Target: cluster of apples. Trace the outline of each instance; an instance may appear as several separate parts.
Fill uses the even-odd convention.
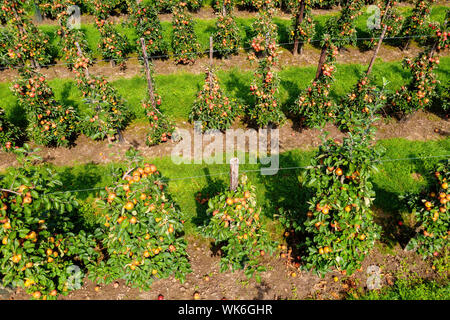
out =
[[[237,54],[240,40],[239,30],[231,10],[227,10],[226,15],[220,15],[217,19],[215,26],[217,31],[213,34],[214,46],[214,50],[223,57],[228,57],[234,54]]]
[[[167,45],[163,38],[162,28],[160,20],[158,16],[158,12],[153,3],[130,1],[128,3],[128,8],[130,23],[136,30],[138,37],[136,41],[140,53],[142,50],[139,38],[144,38],[148,55],[163,55],[167,54]]]
[[[174,273],[177,278],[183,278],[190,268],[186,253],[186,243],[180,235],[183,233],[183,223],[182,214],[167,192],[160,173],[155,165],[146,163],[144,165],[127,171],[117,183],[105,189],[97,203],[102,212],[103,231],[105,235],[103,244],[109,255],[107,262],[99,268],[98,277],[99,281],[111,282],[121,278],[125,279],[129,285],[145,289],[149,287],[155,278],[167,277]]]
[[[203,130],[213,129],[224,130],[229,129],[237,116],[240,108],[238,104],[227,97],[220,87],[218,79],[213,69],[207,68],[203,87],[198,93],[189,116],[190,122],[201,121]]]
[[[173,7],[173,18],[172,23],[173,27],[172,42],[172,48],[175,61],[182,64],[194,63],[196,59],[200,54],[201,48],[194,30],[194,22],[191,15],[187,11],[186,2],[180,2]]]
[[[73,139],[76,133],[77,116],[73,108],[62,105],[55,100],[54,94],[43,75],[30,69],[25,69],[20,71],[20,77],[14,84],[12,90],[18,98],[20,104],[24,107],[27,112],[27,118],[29,122],[28,130],[31,137],[38,144],[49,146],[67,146]]]

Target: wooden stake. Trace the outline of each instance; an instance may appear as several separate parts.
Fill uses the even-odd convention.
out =
[[[210,48],[209,57],[210,61],[209,61],[210,63],[211,68],[213,64],[213,52],[214,54],[213,47],[213,38],[214,37],[210,36]]]
[[[377,56],[382,43],[386,33],[387,29],[387,24],[385,24],[385,25],[382,32],[380,36],[380,38],[374,53],[369,64],[368,69],[366,73],[368,75],[371,73],[373,65]],[[386,7],[386,11],[383,17],[383,21],[388,16],[390,8],[390,0],[388,0]]]
[[[213,39],[214,38],[210,37],[210,49],[209,60],[210,58],[209,64],[210,64],[208,72],[208,75],[209,87],[211,93],[213,89],[212,77],[213,59]]]
[[[152,106],[156,109],[156,104],[154,92],[151,75],[150,69],[147,52],[146,49],[145,40],[144,38],[140,38],[142,49],[144,61],[144,65],[146,74],[149,95]]]
[[[377,56],[382,43],[384,37],[387,29],[387,23],[384,27],[382,32],[378,43],[374,53],[369,64],[366,74],[368,75],[371,73],[373,65]]]
[[[298,26],[302,23],[304,16],[305,2],[306,1],[302,0],[300,4],[300,10],[297,16],[296,21],[295,28],[297,31]],[[293,53],[294,56],[300,53],[301,53],[302,45],[300,45],[299,40],[297,36],[297,32],[295,32]]]
[[[230,190],[232,191],[236,191],[238,185],[239,167],[239,159],[237,158],[232,158],[230,161]]]

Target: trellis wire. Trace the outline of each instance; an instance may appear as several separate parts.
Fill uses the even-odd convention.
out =
[[[406,39],[423,38],[437,38],[433,35],[421,35],[419,36],[414,36],[392,37],[386,37],[382,40]],[[157,59],[172,58],[184,55],[180,53],[181,54],[171,54],[157,55],[149,56],[149,60]],[[41,67],[66,66],[74,63],[63,62],[60,62],[52,64],[38,65]],[[113,61],[115,62],[123,60],[121,59],[95,59],[94,62],[108,62]],[[379,40],[380,38],[363,37],[355,39],[357,41]],[[208,55],[210,52],[209,48],[208,50],[192,52],[200,56],[203,55]],[[126,61],[132,60],[136,60],[143,61],[142,57],[133,56],[123,59]],[[19,69],[19,66],[7,66],[3,67],[0,67],[0,71],[8,69]],[[282,43],[278,43],[279,46],[288,45],[294,44],[294,42],[286,42]],[[242,47],[242,50],[247,51],[253,47]],[[316,42],[320,42],[320,39],[310,40],[309,43]],[[347,40],[351,38],[338,38],[333,40]],[[307,43],[309,42],[301,41],[299,43]],[[111,66],[104,66],[108,68],[114,68]]]
[[[372,162],[380,163],[396,161],[403,161],[420,160],[434,158],[445,158],[450,159],[450,153],[445,155],[435,155],[420,157],[401,158],[389,159],[385,159],[375,160]],[[164,178],[160,180],[166,182],[186,180],[193,179],[205,178],[209,177],[218,176],[228,175],[231,173],[228,171],[226,172],[222,172],[205,175],[201,175],[185,177],[171,178]],[[103,190],[109,186],[105,186],[103,187],[99,187],[93,188],[72,190],[60,191],[51,192],[45,194],[47,195],[62,193],[74,193],[92,191]],[[274,171],[291,170],[309,169],[313,167],[311,165],[307,166],[303,166],[285,167],[274,169]],[[239,171],[243,173],[256,172],[260,172],[262,168],[259,169],[241,170]]]

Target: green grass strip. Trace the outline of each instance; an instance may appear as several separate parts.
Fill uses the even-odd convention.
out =
[[[203,51],[209,49],[209,38],[215,31],[215,19],[195,19],[195,32],[201,45]],[[99,42],[100,35],[93,23],[91,24],[82,24],[81,28],[85,34],[89,47],[93,52],[95,57],[102,58],[97,46]],[[240,31],[241,41],[241,47],[248,48],[253,36],[252,28],[251,28],[254,18],[235,18]],[[274,21],[278,27],[278,41],[284,48],[291,48],[289,37],[290,20],[276,17]],[[62,56],[60,49],[58,36],[55,34],[59,27],[56,25],[40,25],[39,28],[50,37],[50,42],[55,59],[60,59]],[[138,39],[134,28],[119,24],[117,28],[128,40],[132,54],[137,52],[137,44]],[[370,16],[364,8],[363,14],[358,17],[356,21],[357,37],[362,38],[366,38],[370,37],[369,31],[367,27],[367,21]],[[314,39],[318,40],[323,31],[326,20],[337,13],[331,14],[315,15],[314,19],[316,23],[316,34]],[[433,21],[444,22],[446,6],[432,6],[430,19]],[[171,41],[172,25],[170,21],[163,21],[162,26],[164,39],[169,46],[169,52],[172,52],[170,46]],[[404,16],[408,16],[412,9],[409,7],[402,7],[401,10]],[[395,44],[395,41],[386,41],[386,43]],[[319,42],[314,42],[315,47],[319,46]]]
[[[391,287],[386,287],[380,290],[371,291],[361,296],[357,297],[350,295],[348,300],[450,300],[450,283],[447,281],[442,283],[432,280],[406,280],[402,279],[395,282],[395,284]]]
[[[372,178],[376,195],[374,206],[389,214],[389,219],[397,219],[405,210],[403,206],[398,200],[398,196],[406,192],[419,192],[434,182],[430,173],[437,162],[443,158],[428,158],[432,156],[450,154],[450,137],[442,140],[425,142],[400,139],[390,139],[377,141],[387,150],[381,159],[426,158],[422,159],[383,162],[378,165],[379,170]],[[206,205],[201,205],[195,201],[195,196],[199,191],[204,196],[213,194],[229,186],[229,164],[174,164],[169,155],[161,158],[147,159],[147,161],[155,164],[168,181],[169,191],[187,217],[186,226],[188,234],[197,234],[196,226],[204,219]],[[256,186],[258,204],[263,207],[265,219],[276,233],[273,235],[280,235],[282,228],[276,216],[279,208],[305,213],[307,205],[307,191],[300,186],[299,177],[303,169],[280,170],[276,175],[260,175],[260,164],[251,164],[247,161],[240,165],[240,173],[250,170],[247,174],[252,183]],[[105,165],[85,164],[69,166],[54,167],[61,174],[63,185],[63,190],[81,190],[93,188],[103,188],[112,183],[111,169],[118,166],[124,167],[124,163],[110,163]],[[309,165],[315,151],[292,150],[280,154],[279,168],[303,167]],[[83,200],[92,200],[97,194],[96,190],[79,191],[76,196]],[[91,206],[88,206],[87,215],[89,219],[93,219]],[[422,176],[420,180],[416,180],[416,176]]]
[[[191,110],[197,92],[203,84],[204,78],[203,74],[177,73],[168,75],[156,75],[155,79],[158,92],[162,98],[161,110],[178,121],[186,121]],[[302,89],[306,88],[315,75],[316,66],[309,67],[285,67],[279,74],[281,81],[279,93],[279,98],[283,109],[287,110],[295,101]],[[253,105],[253,98],[248,89],[254,73],[250,71],[243,71],[235,68],[230,70],[218,72],[219,80],[224,91],[231,97],[236,98],[244,105]],[[144,75],[131,78],[112,81],[113,85],[126,101],[126,105],[132,112],[138,121],[146,121],[140,102],[146,97],[147,89]],[[331,95],[336,101],[351,90],[358,80],[360,73],[365,71],[367,66],[358,64],[337,64],[336,82],[332,86]],[[412,76],[407,70],[403,69],[400,61],[383,63],[379,61],[375,65],[372,73],[375,77],[377,85],[381,85],[383,76],[390,82],[388,89],[395,90],[401,86],[408,83]],[[77,88],[74,81],[70,79],[53,79],[49,82],[55,93],[57,100],[64,104],[74,106],[82,115],[89,106],[83,103],[81,93]],[[11,121],[18,125],[24,125],[25,121],[23,109],[17,105],[17,101],[10,89],[11,83],[2,82],[0,86],[0,107],[4,108]],[[439,80],[443,83],[448,82],[450,71],[450,57],[442,57],[439,67],[436,71]]]

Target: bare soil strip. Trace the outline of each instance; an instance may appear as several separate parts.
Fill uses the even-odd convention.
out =
[[[101,61],[90,67],[90,71],[95,74],[100,76],[104,76],[111,80],[126,78],[132,78],[138,75],[143,75],[142,68],[138,61],[137,57],[130,57],[126,64],[126,69],[122,70],[118,67],[113,67],[107,62]],[[204,73],[205,69],[209,64],[209,58],[205,56],[200,58],[192,65],[176,65],[173,60],[168,59],[164,60],[158,59],[153,60],[155,74],[168,75],[168,74],[187,73],[197,74]],[[280,64],[281,68],[288,66],[305,67],[312,66],[316,67],[319,56],[321,51],[309,45],[304,48],[302,55],[294,56],[286,48],[280,48]],[[399,61],[406,57],[410,58],[414,57],[423,49],[416,46],[411,46],[408,50],[404,51],[388,45],[383,45],[378,54],[378,58],[385,62]],[[340,52],[337,57],[337,63],[344,64],[360,64],[367,65],[373,55],[373,51],[361,51],[357,48],[351,47]],[[214,59],[214,65],[222,70],[229,70],[235,68],[245,71],[253,70],[255,66],[250,63],[245,52],[241,51],[239,54],[228,59]],[[68,78],[75,79],[74,74],[68,70],[65,64],[61,63],[53,66],[41,68],[40,72],[50,79],[56,78],[61,79]],[[14,80],[18,75],[17,69],[5,69],[0,72],[0,82],[9,82]],[[444,50],[439,53],[440,56],[450,56],[450,50]]]
[[[389,254],[384,253],[379,248],[375,248],[362,264],[362,271],[357,272],[351,276],[347,276],[335,271],[328,274],[323,278],[316,275],[311,272],[299,271],[288,258],[281,258],[279,253],[272,257],[265,257],[263,262],[268,270],[261,274],[262,282],[258,283],[253,279],[247,280],[243,272],[229,272],[220,273],[220,256],[212,254],[208,242],[189,238],[187,250],[193,271],[187,277],[186,281],[182,284],[173,277],[154,281],[151,290],[143,292],[125,285],[124,281],[120,280],[114,284],[100,286],[99,290],[95,290],[96,284],[87,279],[81,289],[72,292],[66,297],[60,296],[60,300],[156,300],[161,293],[168,300],[191,300],[195,291],[199,292],[202,300],[219,300],[225,298],[229,300],[255,300],[299,299],[336,300],[345,298],[349,293],[357,288],[366,289],[368,279],[367,268],[372,265],[381,266],[381,279],[380,283],[383,287],[393,285],[398,273],[404,272],[406,276],[414,273],[422,279],[434,279],[438,277],[437,273],[417,255],[412,252],[404,252],[399,246],[390,250]],[[3,299],[20,300],[27,300],[31,298],[22,289],[18,289]]]
[[[127,142],[122,144],[115,144],[113,148],[108,147],[108,141],[93,141],[82,135],[75,141],[75,145],[70,148],[50,148],[38,146],[41,150],[37,153],[47,162],[60,166],[69,166],[88,163],[101,164],[124,160],[126,151],[132,146],[140,151],[145,158],[152,158],[170,156],[177,143],[171,141],[155,146],[149,147],[145,145],[147,125],[140,123],[133,123],[123,133]],[[431,113],[419,111],[402,122],[394,119],[386,120],[380,120],[376,125],[378,129],[376,139],[402,138],[421,141],[442,139],[450,136],[450,119],[442,119]],[[301,129],[299,132],[298,125],[289,120],[285,125],[280,128],[280,152],[288,151],[294,149],[310,150],[319,146],[321,142],[320,131],[316,129]],[[5,152],[0,152],[0,170],[17,164],[13,155]],[[328,124],[323,130],[330,133],[329,138],[341,138],[345,135],[333,125]],[[193,125],[182,121],[177,127],[188,129],[193,136]],[[236,123],[235,128],[242,127],[241,123]],[[247,143],[244,150],[248,150]],[[111,156],[112,149],[115,155]]]

